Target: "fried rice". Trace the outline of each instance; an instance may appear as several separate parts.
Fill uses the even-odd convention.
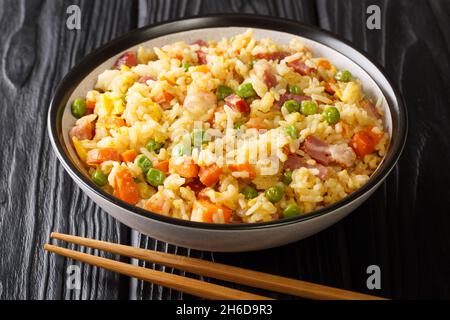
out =
[[[332,61],[316,56],[295,36],[288,44],[279,44],[270,39],[254,39],[251,29],[242,34],[216,41],[177,42],[158,48],[140,48],[135,52],[125,52],[116,62],[112,68],[101,73],[94,88],[72,103],[72,114],[78,118],[70,132],[71,142],[95,183],[121,200],[155,213],[187,220],[212,223],[247,223],[268,221],[305,214],[334,203],[350,194],[365,184],[381,162],[390,140],[384,128],[381,100],[373,101],[363,91],[361,83],[346,70],[337,70]]]

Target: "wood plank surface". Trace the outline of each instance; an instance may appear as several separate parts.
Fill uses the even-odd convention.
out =
[[[133,2],[124,1],[109,1],[106,7],[104,1],[92,1],[74,2],[81,7],[81,30],[67,30],[66,25],[66,10],[74,1],[25,1],[8,0],[0,2],[1,56],[1,68],[0,93],[2,100],[0,111],[0,144],[2,148],[0,159],[0,246],[1,250],[0,269],[0,299],[115,299],[120,297],[118,289],[128,285],[128,280],[111,273],[85,265],[80,265],[82,278],[81,290],[66,290],[66,267],[74,263],[44,252],[42,248],[52,230],[106,239],[117,242],[127,242],[128,230],[100,209],[82,193],[61,166],[51,148],[46,129],[47,108],[52,94],[62,77],[84,56],[95,48],[135,27]]]
[[[371,262],[380,265],[384,278],[382,291],[387,295],[396,298],[427,298],[450,297],[450,239],[447,234],[450,229],[450,172],[447,167],[450,160],[450,132],[448,124],[450,117],[450,52],[449,48],[450,8],[448,1],[392,1],[335,1],[317,0],[317,7],[320,26],[343,36],[353,42],[355,46],[369,53],[385,67],[389,75],[402,91],[407,106],[409,118],[409,131],[407,144],[398,164],[382,186],[364,205],[344,221],[350,256],[348,264],[354,270],[351,274],[355,290],[364,290],[364,285],[358,278],[358,270]],[[367,30],[366,25],[366,8],[370,5],[378,5],[381,10],[381,30]]]
[[[279,1],[259,0],[136,0],[22,1],[5,0],[0,2],[0,92],[3,104],[0,110],[0,235],[0,299],[181,299],[190,297],[169,289],[130,279],[93,267],[81,265],[81,290],[68,290],[66,283],[66,270],[73,262],[45,253],[42,248],[52,230],[201,258],[375,295],[396,298],[450,298],[450,169],[450,130],[448,125],[450,118],[450,4],[444,0],[415,1],[399,0],[338,0],[283,0]],[[52,94],[62,77],[84,56],[97,47],[133,28],[180,17],[223,12],[241,12],[278,16],[317,25],[345,37],[385,66],[389,75],[402,91],[408,108],[410,129],[406,148],[400,162],[377,192],[364,204],[347,218],[321,233],[293,244],[273,249],[247,253],[210,253],[173,246],[139,234],[120,224],[100,209],[75,185],[59,163],[51,148],[46,130],[46,112]],[[367,17],[366,8],[374,3],[381,8],[382,30],[368,30],[365,26]],[[377,264],[381,269],[382,289],[371,291],[366,288],[366,267]],[[81,30],[66,29],[67,7],[73,4],[79,5],[82,13]],[[291,298],[278,294],[269,294],[273,298]],[[166,269],[146,264],[159,270]]]

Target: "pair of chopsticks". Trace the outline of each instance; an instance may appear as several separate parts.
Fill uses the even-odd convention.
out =
[[[124,256],[171,267],[191,273],[226,281],[310,299],[365,300],[377,300],[382,298],[293,279],[208,261],[145,249],[138,248],[86,238],[53,232],[50,236],[51,238]],[[48,244],[44,244],[44,249],[51,252],[89,264],[128,276],[137,278],[196,296],[209,299],[265,300],[270,298],[194,279],[137,266]]]

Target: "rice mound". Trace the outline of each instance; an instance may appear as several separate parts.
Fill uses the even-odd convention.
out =
[[[71,133],[71,139],[79,156],[86,164],[91,174],[99,170],[107,176],[107,182],[102,188],[123,200],[150,211],[180,219],[214,223],[264,222],[283,218],[285,208],[294,203],[303,214],[325,207],[345,197],[364,185],[380,163],[387,150],[389,137],[384,128],[379,101],[373,102],[364,94],[362,85],[358,79],[344,81],[334,80],[338,71],[331,61],[316,56],[295,37],[289,44],[279,44],[270,39],[255,39],[250,30],[228,39],[193,43],[177,42],[158,48],[140,48],[134,55],[135,63],[120,64],[100,74],[94,89],[86,93],[85,101],[92,111],[74,123],[74,128],[81,129],[90,123],[93,134],[87,138],[77,133]],[[282,102],[283,97],[290,97],[289,87],[295,85],[299,90],[301,95],[316,103],[318,111],[307,116],[301,112],[289,112]],[[217,95],[220,86],[226,86],[236,93],[242,83],[250,83],[256,95],[249,98],[236,98],[249,109],[244,111],[226,99],[219,99]],[[136,159],[142,153],[154,166],[164,173],[165,179],[156,187],[149,183],[145,172]],[[212,185],[203,185],[198,176],[192,177],[183,169],[201,170],[212,166],[221,173]],[[326,156],[333,160],[324,162],[305,145],[311,135],[325,144]],[[375,144],[368,154],[361,153],[355,137],[363,132],[377,137]],[[95,164],[89,158],[92,150],[114,150],[120,157],[101,158]],[[330,125],[322,111],[331,106],[339,110],[340,120]],[[271,201],[265,190],[277,185],[284,191],[281,200]],[[202,130],[208,138],[207,142],[192,146],[191,135],[195,130]],[[293,159],[297,162],[291,172],[291,181],[283,179],[287,163]],[[258,193],[246,197],[242,190],[249,185]],[[162,146],[157,150],[146,148],[150,139]],[[295,127],[296,135],[288,134],[287,126]],[[182,155],[178,151],[180,143],[187,148]],[[131,177],[124,188],[123,179],[119,176]],[[128,159],[124,154],[131,150],[134,156]],[[305,71],[297,70],[294,65],[300,64]],[[245,170],[236,169],[243,165]]]

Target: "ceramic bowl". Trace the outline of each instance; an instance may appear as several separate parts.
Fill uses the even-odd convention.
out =
[[[340,220],[364,202],[380,185],[395,165],[400,155],[406,139],[407,127],[407,115],[401,95],[380,66],[348,42],[328,32],[293,21],[250,15],[217,15],[185,19],[150,26],[135,30],[110,42],[87,56],[64,78],[54,94],[48,113],[48,131],[52,145],[61,163],[80,188],[104,210],[124,224],[154,238],[177,245],[202,250],[229,252],[254,250],[278,246],[299,240],[319,232]],[[364,186],[345,198],[327,207],[301,216],[269,222],[249,224],[210,224],[187,221],[159,215],[125,203],[98,188],[90,179],[78,158],[69,140],[68,132],[76,120],[70,113],[70,102],[77,97],[84,96],[86,92],[94,86],[98,74],[111,67],[118,56],[125,51],[137,49],[140,45],[149,47],[160,46],[180,40],[188,42],[203,39],[207,40],[228,37],[244,32],[248,28],[253,28],[255,38],[270,37],[279,43],[288,43],[292,37],[299,37],[315,54],[330,59],[339,69],[348,69],[362,82],[365,92],[374,98],[383,97],[382,107],[385,112],[385,127],[391,138],[388,151],[381,164]]]

